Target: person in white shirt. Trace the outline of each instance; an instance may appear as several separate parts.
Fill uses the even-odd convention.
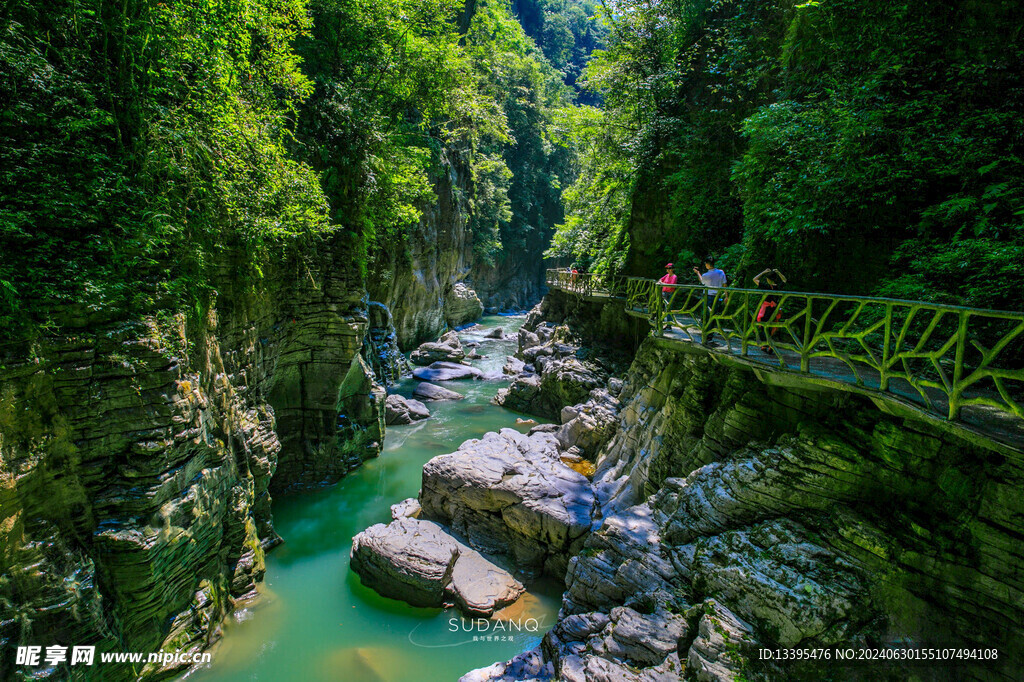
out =
[[[723,270],[714,267],[714,258],[709,256],[704,259],[705,272],[701,273],[695,266],[693,270],[703,285],[707,287],[706,300],[707,309],[712,309],[719,290],[727,285],[727,277]]]

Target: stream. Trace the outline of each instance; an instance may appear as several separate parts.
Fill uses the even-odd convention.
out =
[[[274,526],[285,542],[267,555],[267,572],[257,600],[227,620],[222,641],[213,648],[210,666],[184,676],[191,682],[216,682],[250,680],[283,680],[365,682],[454,682],[464,673],[531,649],[554,623],[560,602],[561,587],[552,581],[530,585],[527,595],[495,616],[505,625],[476,623],[460,617],[458,610],[417,608],[380,596],[364,586],[348,566],[352,536],[374,523],[390,521],[390,505],[418,494],[422,465],[435,456],[454,451],[464,441],[507,426],[526,432],[531,425],[515,425],[517,414],[488,402],[507,381],[503,380],[445,382],[441,384],[467,396],[461,401],[427,403],[432,417],[414,425],[388,426],[382,456],[368,461],[332,487],[283,496],[273,503]],[[506,357],[516,351],[516,332],[526,317],[485,317],[480,324],[460,332],[463,343],[476,341],[486,358],[471,362],[486,372],[500,372]],[[415,381],[409,377],[392,389],[410,397]],[[482,335],[500,325],[506,331],[505,339],[485,339]]]

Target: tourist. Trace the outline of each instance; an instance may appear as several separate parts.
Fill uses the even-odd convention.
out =
[[[706,296],[706,306],[708,310],[712,310],[720,288],[725,287],[727,283],[727,278],[725,273],[721,269],[715,268],[713,257],[709,256],[704,259],[704,264],[705,272],[702,274],[696,266],[693,270],[703,285],[707,287]]]
[[[674,271],[674,264],[670,262],[665,265],[666,274],[658,281],[664,285],[675,285],[678,281],[678,277]],[[667,306],[676,288],[672,286],[662,286],[662,296]]]
[[[756,316],[757,323],[763,323],[781,320],[780,299],[777,295],[767,294],[763,299]],[[752,278],[756,288],[776,291],[780,283],[786,283],[787,279],[778,269],[767,268]],[[766,345],[761,345],[759,349],[771,355],[775,351],[768,342],[770,336],[774,336],[778,332],[778,327],[773,327],[766,335]]]

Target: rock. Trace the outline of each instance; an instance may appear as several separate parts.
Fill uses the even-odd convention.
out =
[[[510,409],[525,412],[532,412],[531,407],[539,395],[540,391],[541,376],[534,374],[524,374],[516,377],[507,388],[500,389],[492,400],[493,404],[505,406]]]
[[[623,659],[639,663],[645,666],[656,666],[677,650],[680,640],[686,637],[687,625],[683,616],[660,609],[649,615],[642,614],[629,607],[616,607],[611,610],[611,624],[606,650],[614,651],[617,658]]]
[[[507,356],[505,365],[503,367],[503,374],[516,375],[521,373],[524,371],[525,363],[514,356]]]
[[[466,441],[456,452],[433,458],[424,467],[420,500],[424,516],[448,524],[473,547],[490,554],[508,557],[510,562],[532,576],[542,572],[562,578],[569,557],[581,548],[591,525],[595,499],[587,478],[559,463],[556,442],[551,434],[538,433],[528,436],[511,429],[502,429],[501,433],[488,433],[482,439]]]
[[[420,382],[415,387],[412,394],[417,398],[427,401],[463,400],[465,396],[459,393],[437,385],[427,382]]]
[[[535,362],[540,357],[553,355],[554,353],[553,349],[549,346],[533,346],[522,352],[524,360],[528,362]]]
[[[693,641],[686,659],[688,668],[697,680],[704,682],[721,682],[737,679],[748,665],[746,660],[752,653],[757,644],[753,637],[751,626],[737,617],[729,610],[714,600],[710,600],[697,607],[704,612],[699,621],[697,637]]]
[[[460,555],[455,565],[449,590],[454,597],[456,605],[465,613],[472,616],[488,616],[496,610],[514,602],[525,592],[525,587],[508,572],[487,559],[483,555],[460,544]]]
[[[390,507],[392,519],[397,520],[401,518],[418,518],[421,511],[421,507],[417,498],[408,498],[401,502],[394,504]]]
[[[413,376],[417,379],[423,381],[447,381],[480,378],[483,374],[481,370],[470,366],[456,363],[442,361],[433,363],[428,367],[418,367],[413,372]]]
[[[475,291],[463,283],[459,282],[454,285],[444,298],[443,311],[445,319],[450,327],[456,327],[479,318],[483,312],[483,306]]]
[[[495,339],[504,339],[504,331],[502,327],[497,327],[484,335],[484,338]]]
[[[529,419],[517,418],[515,423],[518,425],[535,425],[538,423],[533,419]]]
[[[560,447],[567,450],[573,447],[578,447],[590,456],[595,457],[603,445],[609,441],[616,431],[618,423],[619,403],[603,389],[595,389],[591,393],[592,397],[588,402],[572,407],[563,408],[561,414],[563,423],[556,434]]]
[[[621,392],[623,388],[623,382],[620,378],[613,377],[608,380],[607,389],[609,394],[617,398]]]
[[[532,427],[528,433],[528,435],[532,435],[536,433],[554,433],[558,428],[558,424],[539,424],[536,426]]]
[[[410,359],[414,364],[424,366],[440,361],[457,362],[463,360],[466,356],[457,333],[452,330],[443,335],[436,341],[423,343],[411,354]]]
[[[384,596],[403,600],[414,606],[439,607],[452,600],[469,616],[486,616],[518,599],[526,589],[510,573],[450,535],[444,527],[431,521],[402,516],[387,525],[376,524],[354,537],[351,553],[351,566],[365,584]]]
[[[499,391],[492,402],[511,409],[548,418],[557,418],[564,406],[579,404],[588,399],[591,390],[602,386],[606,375],[592,363],[582,361],[573,356],[562,358],[548,357],[551,353],[550,347],[539,347],[543,362],[538,358],[539,374],[519,374],[507,388]]]
[[[445,589],[450,584],[455,563],[459,556],[458,544],[438,523],[406,518],[401,518],[387,525],[377,524],[368,528],[354,537],[350,557],[351,568],[359,575],[363,583],[385,596],[405,601],[413,606],[438,607],[444,603]]]
[[[519,680],[535,682],[547,682],[554,679],[554,668],[552,664],[544,659],[539,647],[518,655],[507,662],[494,664],[490,666],[474,670],[462,676],[458,682],[500,682],[512,680]]]
[[[528,349],[540,345],[541,341],[540,337],[536,334],[522,327],[517,334],[518,346],[520,353],[522,353]]]
[[[387,425],[409,424],[429,417],[430,413],[427,407],[418,400],[405,398],[396,394],[387,395],[385,406],[385,417]]]
[[[554,355],[561,357],[575,356],[579,350],[578,346],[561,343],[554,343],[551,347]]]

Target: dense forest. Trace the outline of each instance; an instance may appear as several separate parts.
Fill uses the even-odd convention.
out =
[[[575,110],[566,130],[583,152],[577,182],[564,192],[569,216],[559,230],[550,254],[574,257],[582,268],[656,277],[666,259],[681,263],[686,271],[707,253],[714,254],[736,283],[749,286],[749,277],[768,265],[783,269],[796,289],[875,294],[1017,310],[1024,304],[1024,170],[1022,159],[1024,94],[1024,44],[1021,5],[1014,2],[877,2],[873,0],[826,0],[801,3],[706,0],[649,3],[625,1],[612,4],[607,48],[588,66],[582,82],[601,96],[605,107]]]
[[[436,178],[453,168],[465,173],[475,253],[482,265],[495,265],[511,251],[539,255],[560,222],[548,254],[592,270],[651,275],[668,259],[688,266],[712,252],[737,282],[769,264],[791,273],[794,288],[867,293],[1007,308],[1024,305],[1024,175],[1021,158],[1024,57],[1019,6],[1013,2],[903,3],[845,0],[797,4],[699,0],[665,3],[534,1],[429,2],[316,0],[151,3],[133,0],[117,5],[71,1],[7,3],[3,15],[0,139],[0,329],[14,338],[61,325],[61,316],[105,309],[145,311],[183,303],[201,308],[211,286],[209,268],[229,251],[239,279],[260,278],[262,257],[329,239],[344,239],[371,278],[400,266],[404,243],[434,195]]]
[[[571,149],[555,142],[552,129],[557,112],[574,106],[576,76],[603,34],[593,8],[531,6],[532,24],[543,50],[522,30],[507,2],[395,1],[184,2],[154,3],[131,0],[125,3],[7,3],[2,20],[0,99],[5,103],[0,121],[0,302],[0,330],[13,339],[59,328],[65,318],[104,311],[146,312],[183,305],[200,311],[213,293],[212,270],[230,260],[236,282],[258,281],[269,254],[301,255],[325,240],[347,245],[366,277],[386,276],[385,269],[401,267],[407,242],[425,208],[436,202],[435,182],[452,168],[463,174],[475,252],[481,265],[493,265],[514,249],[542,252],[561,213],[560,189],[571,181]]]

